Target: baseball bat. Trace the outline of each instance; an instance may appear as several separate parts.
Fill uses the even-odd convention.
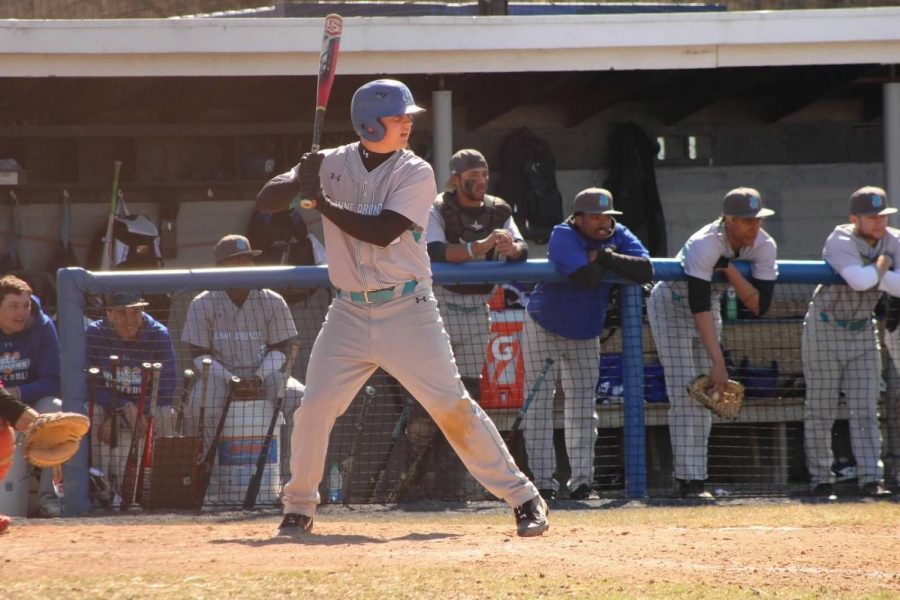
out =
[[[118,444],[118,383],[119,357],[116,355],[110,355],[109,360],[111,375],[111,379],[109,391],[109,403],[110,421],[109,442],[110,454],[108,468],[108,478],[112,492],[112,500],[109,507],[113,508],[117,489],[118,477],[116,472],[115,457]]]
[[[343,26],[343,20],[341,16],[332,13],[325,17],[325,21],[322,46],[320,53],[317,83],[316,102],[311,148],[312,153],[319,152],[325,114],[335,76],[335,72]],[[300,205],[304,208],[313,208],[316,200],[308,199],[301,199]]]
[[[201,494],[199,489],[202,485],[203,475],[201,465],[203,454],[203,450],[205,443],[205,412],[208,387],[212,359],[208,357],[202,359],[201,376],[201,388],[198,411],[198,418],[197,435],[200,441],[199,452],[197,459],[196,474],[194,480],[196,486],[194,490],[195,502],[199,497],[198,506],[201,506],[205,491]]]
[[[141,458],[136,491],[136,499],[141,506],[145,507],[149,506],[150,494],[150,487],[153,465],[154,437],[154,417],[158,402],[159,388],[162,369],[162,363],[156,362],[152,364],[151,396],[150,407],[145,417],[146,425],[145,440],[143,446],[143,454]]]
[[[134,423],[132,425],[132,435],[123,476],[121,493],[122,499],[120,511],[127,511],[135,501],[137,493],[139,465],[142,453],[143,430],[142,425],[148,385],[151,372],[151,364],[146,362],[141,365],[141,386],[137,406],[137,410]]]
[[[547,358],[529,393],[524,402],[522,407],[519,411],[510,429],[509,434],[510,439],[519,428],[533,401],[541,387],[548,372],[554,362],[552,358]]]
[[[279,415],[283,408],[285,388],[292,372],[294,362],[301,343],[295,339],[290,344],[287,359],[283,368],[283,375],[280,389],[276,395],[274,409],[265,438],[256,462],[255,470],[246,490],[242,508],[248,510],[254,507],[258,496],[265,467],[268,461],[269,450],[272,442]]]
[[[93,466],[92,446],[93,438],[92,432],[94,420],[94,410],[96,399],[96,394],[100,376],[100,369],[97,367],[91,367],[87,370],[88,376],[88,417],[91,423],[91,427],[88,432],[88,462],[89,468]]]
[[[398,443],[401,434],[412,411],[413,405],[413,399],[406,397],[403,408],[391,434],[390,443],[389,447],[382,464],[377,472],[370,489],[369,494],[369,503],[375,502],[377,491],[381,485],[385,476],[391,458]]]
[[[205,437],[205,412],[210,370],[212,363],[212,359],[207,357],[202,360],[201,379],[201,393],[199,403],[198,432],[198,437],[203,441]]]
[[[355,425],[355,436],[349,453],[344,462],[345,466],[343,478],[343,486],[342,495],[344,505],[349,504],[349,495],[351,478],[353,477],[355,459],[358,451],[362,436],[366,423],[369,411],[376,395],[376,388],[371,385],[366,385],[363,390],[364,401],[359,416]]]
[[[118,205],[118,184],[122,162],[117,160],[113,164],[113,178],[108,217],[101,263],[100,270],[107,271],[111,269],[113,265],[113,250],[114,246],[113,239],[114,224]]]
[[[183,437],[184,417],[185,409],[190,397],[194,375],[193,369],[185,369],[183,373],[183,382],[182,393],[179,405],[177,411],[175,426],[175,437]]]
[[[201,506],[207,492],[218,448],[218,445],[224,430],[224,426],[231,406],[235,388],[241,383],[241,379],[237,376],[232,376],[229,384],[229,388],[213,439],[200,466],[201,471],[200,486],[198,495]]]

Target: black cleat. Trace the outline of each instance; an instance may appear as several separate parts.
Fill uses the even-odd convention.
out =
[[[877,498],[886,498],[893,494],[878,481],[871,481],[860,487],[859,494],[862,496]]]
[[[546,500],[557,500],[557,491],[551,488],[543,488],[539,490],[540,496]]]
[[[709,499],[713,499],[712,494],[705,489],[705,482],[702,480],[679,480],[679,493],[682,498]]]
[[[308,516],[296,513],[286,513],[276,532],[276,537],[299,537],[311,533],[313,526],[313,518]]]
[[[829,497],[834,496],[834,486],[830,483],[821,483],[812,488],[812,493],[814,496],[825,497]]]
[[[577,500],[585,500],[598,499],[599,495],[591,489],[590,484],[582,484],[570,493],[570,499]]]
[[[513,509],[517,527],[517,535],[523,537],[529,537],[538,536],[544,533],[549,527],[549,523],[547,517],[548,509],[545,501],[539,494],[527,502]]]

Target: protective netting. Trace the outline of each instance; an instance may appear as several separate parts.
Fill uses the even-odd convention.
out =
[[[87,303],[97,320],[88,326],[86,366],[98,368],[98,376],[86,379],[94,413],[91,447],[93,473],[109,481],[116,495],[112,504],[159,508],[278,506],[282,487],[290,477],[291,414],[302,399],[310,351],[333,298],[330,290],[321,289],[290,304],[267,289],[173,293],[147,305],[108,309],[101,300]],[[827,478],[840,489],[856,490],[862,471],[884,455],[890,481],[896,449],[895,368],[886,350],[895,346],[895,332],[885,331],[881,320],[858,324],[828,323],[818,313],[812,317],[844,334],[863,334],[866,360],[845,359],[833,368],[822,346],[803,348],[804,320],[814,285],[778,284],[770,311],[757,319],[725,293],[713,312],[730,377],[746,387],[743,409],[734,421],[717,417],[690,398],[681,383],[708,371],[709,364],[692,321],[671,317],[654,322],[650,291],[644,290],[642,328],[647,493],[658,497],[685,494],[684,481],[702,481],[713,494],[780,494],[804,491],[815,485],[810,466],[827,463]],[[435,294],[466,391],[492,418],[517,463],[547,496],[579,499],[626,494],[625,381],[621,319],[616,285],[605,308],[591,305],[528,306],[531,286],[507,282],[465,295],[435,285]],[[320,489],[322,502],[390,502],[479,499],[492,497],[469,473],[434,422],[396,378],[379,368],[359,391],[332,431]],[[813,406],[808,402],[809,374],[836,379],[837,392]],[[580,331],[584,314],[605,309],[604,327],[594,336],[560,335]],[[864,410],[876,411],[874,439],[859,436]],[[147,452],[142,421],[154,416],[155,449]],[[110,405],[117,405],[117,446],[110,448]],[[828,428],[813,447],[806,431],[813,422]],[[140,326],[134,341],[121,339],[128,317]],[[109,494],[95,493],[94,505],[109,505]],[[129,471],[128,454],[151,461],[136,459],[136,476]],[[289,379],[281,372],[294,354]],[[159,363],[159,385],[154,385],[154,363]],[[204,357],[212,360],[204,384]],[[110,355],[120,357],[114,369]]]

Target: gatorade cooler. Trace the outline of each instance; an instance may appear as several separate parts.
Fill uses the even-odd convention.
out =
[[[255,470],[259,454],[263,447],[274,408],[272,404],[265,400],[236,401],[232,402],[223,430],[222,438],[218,444],[216,464],[211,475],[208,503],[231,504],[241,504]],[[270,445],[260,487],[258,504],[272,504],[278,499],[281,489],[281,479],[279,453],[280,444],[279,433],[283,417],[279,415]]]
[[[480,384],[480,403],[483,408],[490,409],[521,408],[523,401],[524,377],[524,365],[521,353],[521,348],[524,323],[524,310],[503,310],[490,312],[490,336]]]
[[[31,481],[29,465],[23,456],[17,452],[5,477],[0,483],[0,514],[11,516],[26,517],[28,512],[29,496],[29,490]]]

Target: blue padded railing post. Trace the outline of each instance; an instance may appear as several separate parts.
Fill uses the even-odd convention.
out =
[[[58,304],[58,313],[61,365],[61,393],[64,411],[85,414],[86,409],[85,362],[84,292],[83,285],[86,272],[77,268],[59,269],[57,276]],[[84,436],[84,441],[75,457],[63,466],[63,474],[65,485],[65,493],[62,503],[62,515],[67,516],[76,516],[88,513],[91,507],[89,491],[88,457],[87,444],[88,436]]]
[[[644,404],[644,369],[642,339],[642,287],[635,285],[621,285],[620,291],[623,350],[623,373],[624,395],[623,420],[625,471],[625,495],[630,498],[642,498],[646,496],[647,488],[645,425]]]

